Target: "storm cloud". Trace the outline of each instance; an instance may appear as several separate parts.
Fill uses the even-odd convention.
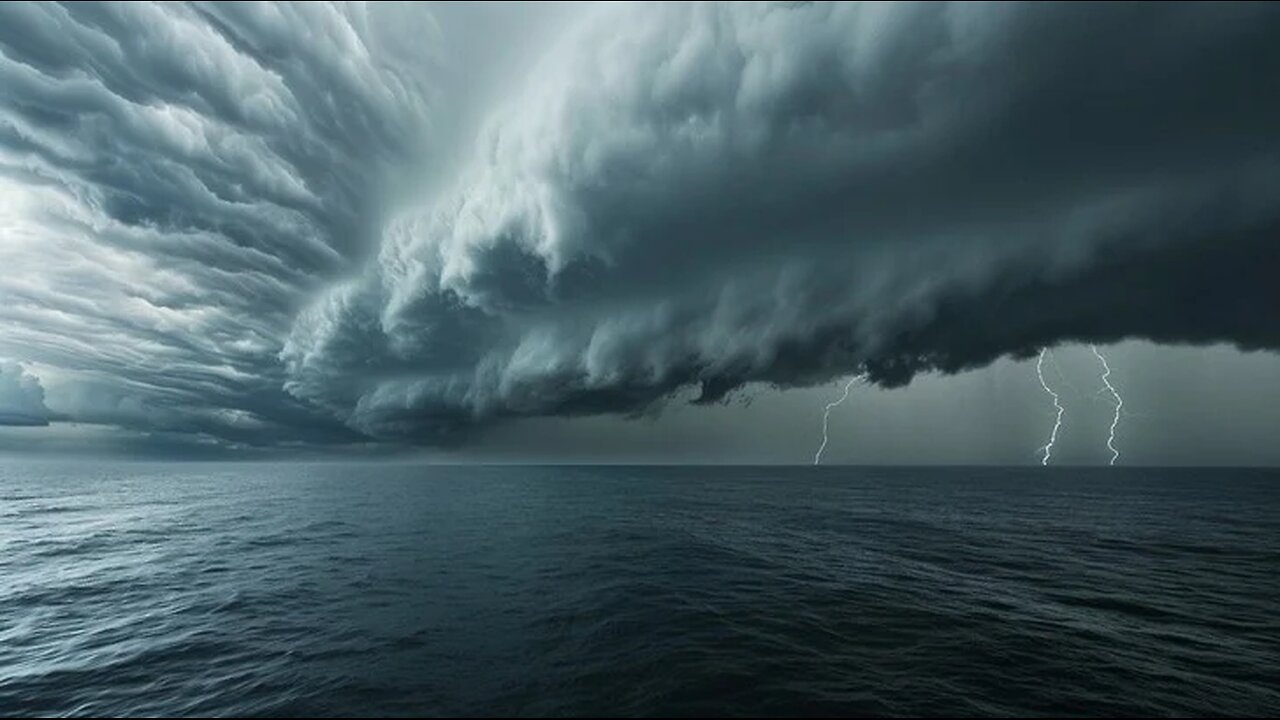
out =
[[[902,385],[922,371],[956,372],[1070,341],[1230,342],[1246,348],[1280,348],[1280,244],[1280,8],[1271,4],[709,4],[609,5],[571,12],[529,63],[513,63],[482,109],[466,106],[470,63],[458,48],[503,44],[482,34],[460,42],[461,28],[431,6],[292,4],[101,5],[0,5],[0,355],[39,365],[53,410],[77,421],[207,436],[238,443],[346,443],[372,438],[448,445],[509,417],[646,413],[693,387],[698,402],[715,402],[754,382],[797,388],[861,370],[883,385]]]
[[[902,384],[927,368],[951,372],[1069,340],[1110,341],[1135,337],[1174,343],[1228,341],[1249,347],[1277,347],[1276,233],[1280,219],[1280,93],[1280,9],[1264,5],[732,5],[614,7],[584,20],[531,74],[522,94],[495,114],[455,188],[390,223],[377,259],[362,276],[332,289],[298,318],[283,352],[291,394],[329,409],[361,432],[382,436],[447,437],[495,417],[643,411],[684,386],[698,386],[700,401],[714,401],[749,382],[803,386],[864,369],[881,384]]]
[[[63,412],[76,421],[267,442],[280,439],[342,440],[356,435],[285,394],[277,353],[299,306],[369,252],[386,183],[396,182],[399,165],[421,153],[431,94],[421,79],[431,71],[431,17],[419,10],[318,5],[5,3],[0,12],[0,354],[55,368]]]

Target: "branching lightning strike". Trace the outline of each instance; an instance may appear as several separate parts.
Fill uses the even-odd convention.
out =
[[[1043,372],[1044,359],[1049,353],[1048,348],[1042,348],[1037,361],[1036,368],[1037,376],[1044,391],[1051,396],[1056,412],[1056,419],[1048,441],[1040,450],[1044,453],[1041,462],[1042,466],[1047,466],[1051,457],[1052,449],[1055,443],[1062,421],[1064,409],[1060,402],[1059,395],[1047,384]]]
[[[1111,394],[1115,402],[1113,418],[1110,427],[1107,445],[1112,454],[1109,464],[1114,465],[1117,461],[1120,454],[1115,445],[1116,432],[1123,405],[1123,401],[1120,395],[1109,379],[1111,369],[1108,362],[1095,345],[1090,344],[1090,348],[1103,367],[1103,372],[1101,378],[1106,388]]]
[[[832,409],[840,405],[848,398],[851,389],[854,384],[866,378],[866,374],[860,374],[850,378],[844,386],[842,395],[836,400],[827,404],[824,409],[822,427],[822,441],[815,454],[813,462],[814,465],[819,465],[824,451],[828,443],[828,426],[830,413]]]

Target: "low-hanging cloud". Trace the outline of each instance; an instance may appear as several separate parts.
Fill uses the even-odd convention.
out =
[[[1248,348],[1280,348],[1280,244],[1280,7],[1268,4],[836,4],[627,5],[596,11],[571,31],[530,74],[521,92],[493,114],[472,157],[451,188],[402,213],[383,229],[380,251],[361,274],[330,287],[298,316],[280,354],[288,394],[367,435],[447,442],[502,417],[640,412],[690,385],[711,402],[746,384],[807,385],[859,370],[890,386],[927,370],[956,371],[1059,342],[1144,338],[1170,343],[1232,342]]]
[[[1060,342],[1144,338],[1167,343],[1231,342],[1246,348],[1280,348],[1277,232],[1280,222],[1280,9],[1271,4],[657,4],[562,10],[347,3],[86,3],[0,3],[0,356],[26,363],[0,367],[1,423],[69,421],[125,428],[141,437],[186,437],[227,446],[362,443],[371,437],[448,444],[507,417],[645,412],[688,390],[707,403],[754,382],[800,387],[861,370],[883,385],[903,384],[923,370],[957,371]]]
[[[8,361],[0,361],[0,426],[44,426],[49,424],[50,413],[44,402],[44,391],[38,378],[26,372],[20,364]]]

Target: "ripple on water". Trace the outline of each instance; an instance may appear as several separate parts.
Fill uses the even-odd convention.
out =
[[[402,466],[178,465],[61,466],[46,463],[0,469],[0,715],[827,714],[1270,715],[1280,710],[1280,572],[1280,474],[1259,471],[1069,471],[801,468],[437,468]]]

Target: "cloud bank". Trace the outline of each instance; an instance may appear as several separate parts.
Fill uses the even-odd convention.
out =
[[[38,379],[26,373],[19,363],[0,361],[0,427],[45,426],[49,424],[50,413],[44,402],[44,391]]]
[[[752,383],[802,387],[861,370],[883,385],[903,384],[924,370],[956,371],[1066,341],[1232,342],[1246,348],[1280,348],[1280,245],[1280,8],[1270,4],[730,4],[612,5],[574,12],[533,64],[519,63],[491,108],[462,108],[467,79],[484,74],[458,48],[498,45],[497,37],[440,21],[429,7],[394,4],[10,4],[0,6],[0,283],[0,355],[39,364],[51,410],[74,420],[253,444],[344,443],[375,439],[452,444],[505,417],[647,412],[690,387],[707,403]],[[445,130],[483,116],[478,134]]]
[[[283,351],[289,392],[373,436],[445,440],[502,417],[643,411],[687,385],[711,402],[750,382],[803,386],[864,369],[880,384],[902,384],[922,370],[958,371],[1068,340],[1105,342],[1134,337],[1175,343],[1223,341],[1274,349],[1280,341],[1277,236],[1280,225],[1280,106],[1280,10],[1272,6],[737,4],[619,7],[597,13],[562,39],[506,108],[496,112],[454,188],[390,223],[377,258],[361,276],[332,289],[299,316]]]
[[[395,183],[402,163],[420,155],[430,115],[431,16],[414,8],[302,4],[5,4],[0,7],[0,267],[0,353],[57,369],[58,410],[74,420],[266,443],[289,440],[341,441],[357,435],[286,394],[277,355],[298,307],[371,252],[387,184]]]

